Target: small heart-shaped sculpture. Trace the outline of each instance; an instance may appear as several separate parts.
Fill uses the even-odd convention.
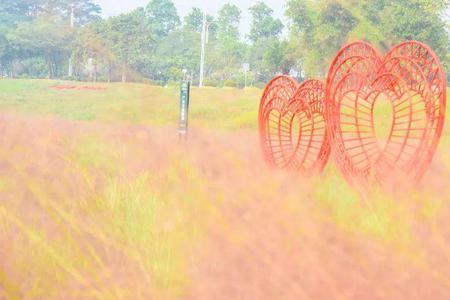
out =
[[[317,80],[306,81],[299,86],[293,79],[287,76],[280,76],[273,79],[267,86],[262,97],[259,114],[260,141],[265,159],[271,166],[299,171],[307,173],[321,172],[329,159],[330,147],[324,115],[325,111],[324,104],[325,89],[323,83]]]
[[[286,114],[291,120],[291,129],[296,127],[292,125],[298,124],[298,132],[292,132],[292,136],[298,139],[291,139],[293,149],[288,167],[306,173],[318,173],[322,172],[328,160],[331,149],[328,136],[325,115],[325,86],[320,80],[309,80],[302,83],[299,87],[286,108]]]
[[[328,72],[326,94],[326,112],[328,127],[333,145],[336,161],[343,174],[351,181],[362,181],[367,184],[374,182],[386,182],[390,178],[402,178],[415,183],[421,179],[432,160],[442,132],[445,113],[446,91],[445,74],[435,53],[427,46],[418,42],[411,41],[397,45],[383,57],[369,44],[362,42],[351,43],[338,52]]]
[[[288,150],[284,148],[284,144],[282,139],[287,139],[290,130],[288,125],[281,121],[282,119],[285,108],[297,89],[298,85],[295,80],[288,76],[277,76],[268,83],[265,89],[260,103],[259,114],[259,127],[261,147],[265,161],[272,167],[281,167],[288,164],[288,158],[286,154]]]

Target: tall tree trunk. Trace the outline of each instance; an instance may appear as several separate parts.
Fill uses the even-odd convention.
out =
[[[17,60],[13,60],[11,64],[11,76],[12,78],[16,78],[17,76],[16,65],[17,67]]]
[[[123,83],[127,82],[127,63],[124,61],[122,64],[122,81]]]
[[[55,57],[53,58],[54,72],[55,77],[56,79],[59,75],[59,68],[58,63]]]
[[[97,64],[95,61],[94,66],[94,77],[93,78],[94,82],[97,82]]]
[[[47,54],[46,61],[47,59],[48,75],[48,79],[51,79],[52,77],[52,65],[50,57]]]
[[[92,66],[89,66],[88,75],[88,81],[91,82],[93,81],[93,73]]]
[[[108,62],[108,83],[111,83],[112,77],[112,63],[110,62]]]

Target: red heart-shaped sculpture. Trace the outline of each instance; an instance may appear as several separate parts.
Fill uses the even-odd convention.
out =
[[[265,89],[260,103],[259,114],[259,127],[261,147],[265,161],[272,167],[281,167],[288,164],[288,159],[286,156],[287,149],[284,148],[282,139],[284,135],[289,135],[289,128],[281,123],[283,113],[289,101],[297,89],[298,85],[295,80],[288,76],[277,76],[268,83]]]
[[[293,169],[302,171],[304,173],[319,173],[323,170],[329,158],[331,147],[329,141],[325,117],[325,86],[320,80],[308,80],[301,84],[287,106],[284,115],[287,116],[291,124],[290,128],[297,128],[297,132],[292,130],[292,137],[289,144],[293,150],[288,167]]]
[[[350,44],[339,51],[328,72],[326,97],[327,101],[326,108],[327,122],[338,166],[350,181],[362,181],[366,183],[384,182],[389,178],[405,178],[415,183],[420,180],[432,160],[442,132],[445,113],[446,91],[445,74],[435,53],[427,46],[418,42],[411,41],[397,45],[383,57],[370,44],[359,42]]]
[[[325,112],[324,103],[325,89],[323,83],[317,80],[308,80],[299,85],[292,78],[285,76],[280,76],[273,79],[266,87],[261,102],[259,116],[259,124],[261,145],[265,159],[271,166],[295,170],[305,173],[321,172],[329,159],[330,148],[324,114]]]

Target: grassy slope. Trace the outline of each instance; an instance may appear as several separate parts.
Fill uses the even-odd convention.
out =
[[[151,125],[172,125],[177,123],[179,104],[179,90],[175,87],[164,88],[139,84],[100,84],[96,85],[107,89],[99,91],[57,91],[49,87],[61,84],[73,85],[73,83],[35,80],[0,80],[0,107],[4,110],[10,110],[35,114],[46,114],[55,115],[65,119],[76,120],[122,122]],[[261,93],[259,89],[248,89],[244,90],[207,88],[200,90],[194,87],[192,91],[192,100],[190,116],[193,124],[208,128],[221,129],[254,128],[257,114],[258,101]]]
[[[51,122],[36,133],[37,139],[27,144],[27,137],[19,137],[39,124],[32,123],[16,131],[12,120],[3,132],[3,143],[9,145],[1,150],[1,159],[10,162],[0,177],[0,195],[8,199],[0,207],[0,244],[18,236],[0,256],[0,286],[4,287],[0,292],[11,298],[57,298],[69,292],[79,291],[78,297],[100,299],[138,299],[138,290],[151,288],[158,299],[174,298],[185,294],[190,283],[187,266],[196,256],[192,243],[201,240],[209,219],[222,222],[225,233],[241,215],[231,216],[231,225],[227,223],[227,216],[209,202],[228,202],[272,204],[300,220],[307,214],[317,223],[331,224],[349,236],[362,236],[381,245],[403,257],[412,265],[417,265],[426,270],[434,265],[433,252],[426,252],[424,242],[413,234],[417,226],[433,228],[439,242],[441,235],[437,227],[448,204],[449,190],[436,191],[424,189],[409,192],[401,196],[374,192],[364,200],[370,200],[370,206],[330,167],[323,178],[312,180],[307,187],[287,181],[285,173],[281,179],[264,171],[251,173],[251,169],[261,167],[255,159],[257,146],[241,152],[239,145],[228,145],[224,140],[238,128],[256,128],[257,105],[261,90],[194,89],[191,116],[192,123],[202,128],[225,129],[217,144],[211,144],[217,139],[207,136],[192,142],[192,148],[186,156],[183,150],[170,143],[164,145],[164,138],[147,139],[139,132],[130,137],[125,133],[106,133],[94,123],[83,128],[54,135],[45,130],[59,125]],[[0,79],[0,106],[2,110],[33,114],[55,115],[64,119],[152,125],[175,125],[178,112],[178,90],[142,85],[105,85],[106,91],[55,91],[48,88],[56,82],[27,80],[13,81]],[[439,160],[447,164],[446,175],[449,168],[450,131],[447,123]],[[29,216],[20,209],[30,206],[30,201],[39,203],[40,208]],[[245,227],[232,234],[233,241],[247,239],[239,233],[245,231]],[[284,226],[302,230],[300,221]],[[51,165],[48,161],[54,150],[57,156]],[[310,203],[315,209],[304,208],[302,202]],[[134,270],[137,274],[124,273],[117,264],[127,271]],[[450,248],[447,244],[443,252],[448,255]],[[166,163],[154,165],[158,158]],[[33,249],[32,256],[27,252],[23,248]],[[52,225],[58,225],[56,237]],[[83,287],[80,291],[73,282]],[[287,189],[291,193],[279,194]]]
[[[59,91],[49,88],[61,84],[73,85],[73,82],[63,82],[43,80],[0,80],[0,109],[4,111],[10,111],[35,115],[50,115],[70,120],[87,121],[99,121],[113,123],[126,123],[156,126],[176,126],[179,112],[179,90],[175,87],[164,88],[139,84],[93,84],[79,83],[83,86],[95,86],[105,88],[105,90],[97,91]],[[256,129],[257,125],[257,114],[261,90],[251,88],[247,90],[207,88],[201,90],[194,87],[192,90],[190,118],[190,123],[194,126],[215,130]],[[447,121],[442,142],[446,149],[450,144],[450,134],[445,134],[449,132],[450,125]],[[446,155],[443,159],[445,164],[450,168],[450,158]],[[378,118],[376,123],[387,124],[391,122],[380,122],[384,118]],[[447,115],[450,115],[450,105],[447,105]],[[381,132],[388,132],[385,125]],[[383,107],[377,115],[382,115]]]

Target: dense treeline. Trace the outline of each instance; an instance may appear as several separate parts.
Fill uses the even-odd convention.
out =
[[[90,0],[1,0],[0,5],[0,75],[12,77],[58,78],[99,81],[150,81],[163,84],[180,79],[183,69],[188,70],[194,80],[198,80],[201,36],[203,15],[201,9],[195,8],[182,20],[171,0],[151,0],[146,7],[138,8],[129,13],[105,19],[100,18],[101,8]],[[250,63],[250,71],[247,75],[249,84],[261,84],[277,73],[291,73],[298,77],[313,76],[323,76],[334,53],[346,42],[356,39],[368,40],[384,50],[403,40],[413,39],[426,42],[434,48],[450,71],[450,45],[448,16],[444,15],[449,9],[449,0],[288,0],[286,10],[288,25],[273,17],[273,10],[263,2],[259,2],[250,8],[252,22],[249,34],[243,37],[240,31],[241,11],[236,5],[224,4],[216,16],[208,16],[208,42],[206,49],[205,84],[221,86],[242,86],[244,82],[243,63]]]

